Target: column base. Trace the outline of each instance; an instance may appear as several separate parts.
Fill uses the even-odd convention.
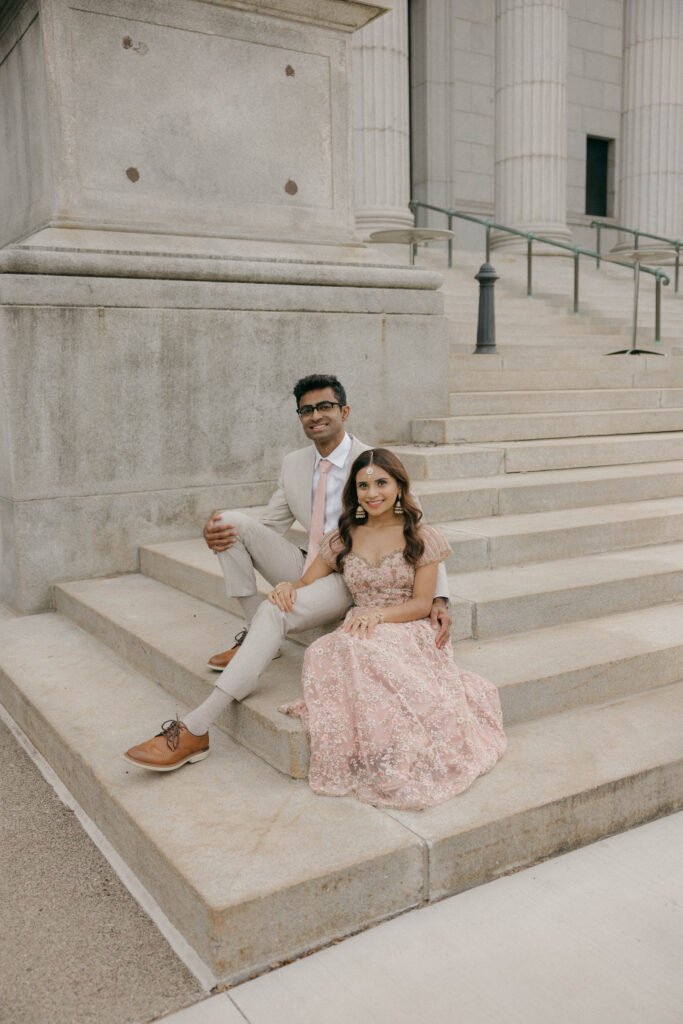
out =
[[[360,239],[367,240],[373,232],[390,229],[414,227],[414,217],[408,208],[388,208],[363,210],[356,213],[356,231]]]
[[[548,239],[566,244],[572,244],[572,235],[570,230],[566,225],[558,224],[533,224],[516,226],[518,230],[532,233]],[[527,252],[527,239],[519,236],[497,231],[491,231],[491,249],[504,251],[511,254]],[[552,246],[546,245],[539,241],[533,241],[533,255],[564,255],[563,250]]]
[[[608,254],[620,259],[631,261],[636,257],[642,263],[652,266],[674,265],[675,260],[675,250],[667,244],[653,240],[641,240],[638,249],[634,249],[633,240],[631,239],[614,245]]]

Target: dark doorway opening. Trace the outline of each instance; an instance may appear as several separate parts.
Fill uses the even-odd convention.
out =
[[[613,140],[588,136],[586,152],[586,190],[585,213],[594,216],[608,216],[608,183],[610,159],[610,150]]]

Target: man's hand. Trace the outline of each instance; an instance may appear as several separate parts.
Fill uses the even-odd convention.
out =
[[[432,605],[430,617],[432,628],[437,631],[435,639],[436,646],[442,650],[449,638],[451,622],[451,618],[444,598],[435,598]]]
[[[210,549],[216,553],[227,550],[233,545],[238,538],[237,528],[229,524],[227,526],[220,521],[220,513],[214,513],[209,519],[205,525],[203,533],[205,541]]]

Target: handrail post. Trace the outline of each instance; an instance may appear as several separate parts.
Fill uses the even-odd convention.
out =
[[[675,244],[676,255],[675,260],[675,284],[674,293],[678,295],[679,287],[679,271],[680,249],[681,241],[677,241]]]
[[[491,223],[488,219],[486,222],[486,257],[485,262],[490,265],[490,241]]]
[[[637,332],[638,310],[639,279],[640,269],[640,265],[638,261],[635,261],[634,266],[634,289],[633,312],[632,343],[632,351],[635,352],[637,345]]]
[[[661,344],[661,278],[660,273],[657,273],[656,280],[655,309],[655,335],[654,344]]]
[[[634,230],[633,232],[635,240],[634,249],[637,250],[639,249],[639,232],[638,230]]]
[[[595,222],[596,234],[596,253],[597,251],[596,267],[599,268],[601,263],[600,236],[601,227],[601,223],[599,222]]]
[[[573,311],[574,315],[577,315],[579,311],[579,261],[580,255],[579,250],[577,247],[574,252],[574,294]]]
[[[453,261],[453,240],[451,236],[448,240],[448,269],[452,269]],[[447,215],[448,219],[448,230],[452,232],[454,211],[450,210]]]
[[[532,245],[533,237],[531,233],[527,237],[527,297],[532,297]]]

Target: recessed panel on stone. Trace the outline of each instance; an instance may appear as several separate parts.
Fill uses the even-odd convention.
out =
[[[69,22],[74,94],[78,97],[79,115],[72,125],[78,182],[97,202],[98,192],[117,193],[130,209],[143,209],[150,201],[156,209],[186,208],[189,192],[196,211],[241,204],[303,205],[327,208],[332,206],[332,161],[329,119],[330,97],[329,57],[201,31],[173,27],[71,9]],[[285,185],[296,182],[296,193]]]

